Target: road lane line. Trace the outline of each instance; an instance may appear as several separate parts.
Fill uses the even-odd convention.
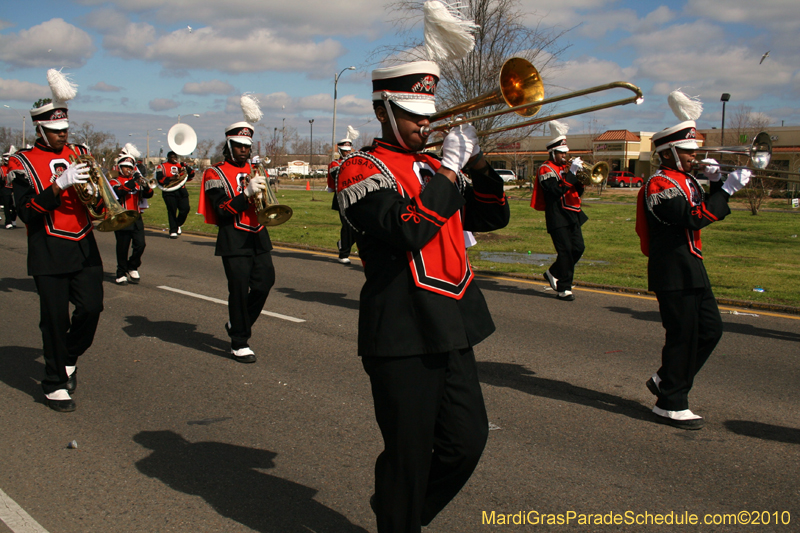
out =
[[[6,525],[10,529],[15,533],[49,533],[23,509],[0,489],[0,518]]]
[[[196,298],[216,303],[228,306],[228,302],[226,301],[187,291],[167,286],[158,286],[157,288]],[[262,310],[261,314],[297,323],[304,323],[306,320],[293,317],[272,312]]]

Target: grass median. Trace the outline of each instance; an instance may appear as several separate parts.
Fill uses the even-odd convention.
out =
[[[785,201],[776,201],[757,216],[752,216],[744,203],[732,202],[733,212],[723,221],[712,225],[703,231],[703,249],[706,266],[716,297],[758,303],[800,307],[800,214],[788,208]],[[575,281],[643,290],[647,289],[647,259],[641,254],[635,229],[635,191],[606,191],[600,198],[590,193],[585,196],[584,209],[590,221],[582,227],[587,250],[576,268]],[[477,270],[538,276],[554,261],[552,242],[545,229],[544,214],[529,208],[529,194],[523,189],[508,190],[512,217],[509,226],[495,232],[476,235],[479,244],[469,249],[471,261]],[[318,184],[316,190],[279,188],[276,195],[279,202],[291,207],[295,213],[290,221],[269,230],[273,242],[327,249],[334,253],[339,234],[339,217],[330,207],[332,194],[323,192]],[[191,210],[183,231],[216,234],[216,227],[204,223],[202,217],[196,214],[198,190],[196,185],[189,187]],[[148,226],[166,228],[167,220],[164,204],[157,191],[143,219]]]

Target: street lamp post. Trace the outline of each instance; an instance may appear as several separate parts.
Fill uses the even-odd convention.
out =
[[[11,109],[17,113],[20,117],[22,120],[22,140],[20,146],[21,150],[25,148],[25,129],[26,121],[25,116],[20,113],[15,109],[7,105],[4,105],[4,107]]]
[[[337,91],[337,87],[339,78],[345,71],[350,70],[356,70],[355,66],[351,66],[344,69],[335,75],[334,92],[333,113],[332,136],[332,141],[331,145],[332,153],[332,159],[335,158],[336,150],[336,121],[337,99],[338,94]]]
[[[309,121],[310,127],[310,153],[309,172],[311,175],[313,168],[313,125],[314,119],[310,119]]]
[[[181,121],[181,116],[179,113],[178,118],[178,123],[182,122]],[[198,117],[200,117],[200,114],[191,114],[191,116]]]
[[[730,100],[730,93],[722,93],[720,102],[721,101],[723,105],[722,110],[721,136],[720,146],[724,146],[724,142],[725,120],[725,107],[726,103]]]

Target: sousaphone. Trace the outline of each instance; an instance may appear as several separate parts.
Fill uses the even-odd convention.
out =
[[[197,145],[197,136],[192,127],[187,124],[181,123],[177,123],[170,128],[167,135],[167,141],[171,150],[180,156],[188,156],[193,152]],[[170,182],[163,186],[159,184],[159,188],[166,192],[170,192],[178,189],[184,185],[188,178],[187,172],[183,171],[178,175],[174,177]]]

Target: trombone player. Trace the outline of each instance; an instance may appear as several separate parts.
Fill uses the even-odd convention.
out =
[[[268,185],[264,176],[253,176],[250,161],[252,138],[255,129],[247,121],[231,124],[225,131],[226,141],[223,149],[224,161],[207,169],[203,176],[200,197],[199,210],[208,224],[216,224],[219,228],[217,238],[215,255],[221,256],[228,282],[229,296],[229,322],[224,326],[231,341],[231,355],[234,360],[243,363],[254,363],[257,357],[249,345],[252,327],[259,317],[275,279],[275,272],[270,252],[272,245],[268,231],[259,221],[253,201],[258,193],[263,193]]]
[[[85,163],[70,162],[70,157],[89,153],[84,146],[68,143],[69,124],[66,100],[76,96],[75,87],[58,71],[51,69],[47,74],[54,97],[52,101],[30,111],[37,136],[34,147],[20,150],[10,157],[9,164],[19,218],[26,224],[28,241],[28,274],[34,277],[40,302],[40,328],[42,333],[45,376],[41,383],[47,405],[57,412],[75,411],[76,405],[71,396],[77,388],[77,359],[92,345],[100,314],[103,309],[103,269],[101,257],[94,237],[91,217],[87,208],[80,200],[75,188],[87,187],[90,170]],[[70,317],[70,301],[76,306]]]
[[[584,191],[584,186],[577,177],[582,168],[582,161],[578,158],[568,161],[569,150],[566,136],[567,126],[557,121],[550,121],[550,130],[557,135],[547,145],[549,159],[539,168],[531,204],[535,209],[545,211],[546,228],[552,239],[558,258],[543,275],[555,292],[558,300],[571,301],[575,299],[572,290],[575,264],[579,261],[585,249],[581,226],[589,219],[581,208],[581,197]]]

